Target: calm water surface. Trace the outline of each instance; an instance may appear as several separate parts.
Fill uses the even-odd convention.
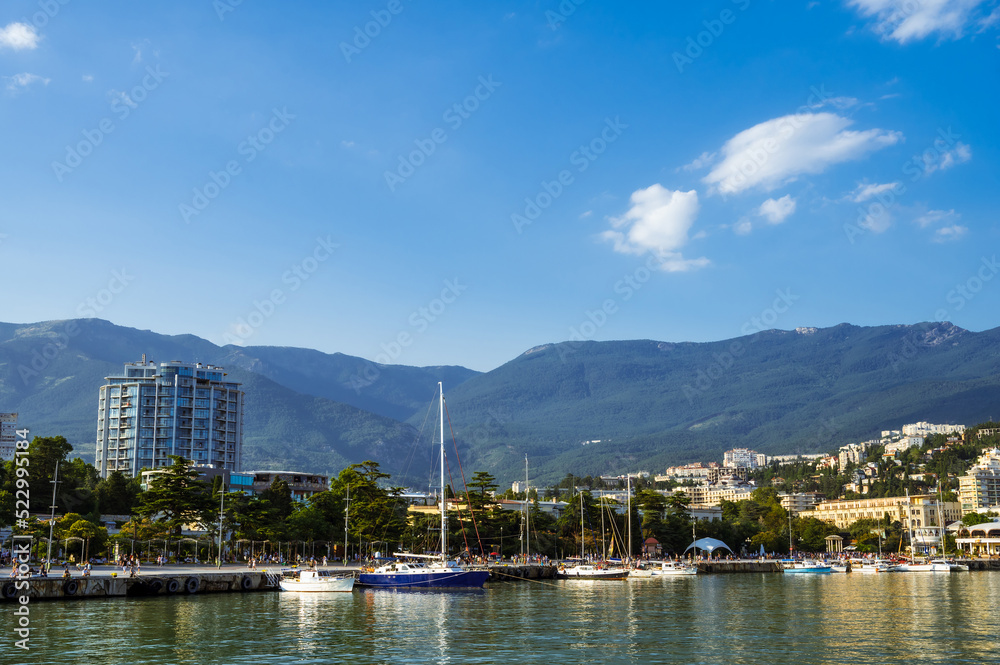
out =
[[[1000,663],[1000,573],[975,572],[948,575],[916,574],[783,576],[779,574],[709,575],[687,578],[603,582],[497,583],[482,591],[399,592],[374,589],[345,594],[256,593],[37,603],[31,605],[32,637],[29,653],[13,648],[13,604],[0,604],[0,626],[4,626],[0,663],[186,664],[467,663],[772,663]]]

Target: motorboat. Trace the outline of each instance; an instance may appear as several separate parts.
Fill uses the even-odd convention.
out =
[[[943,573],[948,573],[952,572],[950,564],[942,559],[935,559],[923,562],[916,562],[912,561],[903,563],[899,567],[900,572],[920,572]]]
[[[697,566],[677,561],[647,561],[642,563],[630,571],[630,578],[645,578],[667,576],[692,575],[698,575],[698,570]]]
[[[831,573],[831,567],[823,562],[812,560],[800,560],[796,561],[783,561],[783,573]]]
[[[556,578],[561,579],[585,579],[608,580],[623,580],[628,578],[630,571],[622,566],[616,565],[595,564],[587,563],[581,563],[569,566],[561,565],[556,572]]]
[[[352,592],[355,581],[354,573],[336,573],[311,569],[282,571],[282,577],[278,580],[279,586],[283,591],[306,592]]]

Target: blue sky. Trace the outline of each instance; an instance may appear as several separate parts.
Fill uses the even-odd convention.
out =
[[[164,333],[192,333],[218,343],[302,346],[406,365],[459,364],[488,371],[537,344],[574,339],[720,340],[771,327],[903,324],[942,319],[975,331],[996,327],[1000,285],[996,277],[1000,12],[996,0],[848,0],[817,2],[616,3],[582,0],[495,3],[190,1],[166,3],[85,3],[78,0],[8,0],[0,11],[0,111],[3,127],[0,320],[19,323],[90,316]]]

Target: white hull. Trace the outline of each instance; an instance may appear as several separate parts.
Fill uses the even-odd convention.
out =
[[[614,567],[608,568],[589,565],[578,565],[557,570],[556,577],[562,579],[593,579],[616,580],[626,579],[629,575],[629,571],[620,567]]]
[[[691,565],[687,565],[674,562],[652,562],[647,564],[645,568],[637,568],[629,572],[631,577],[642,578],[684,576],[698,575],[698,567]]]
[[[931,562],[929,563],[913,563],[903,564],[898,567],[901,572],[919,572],[942,573],[950,573],[952,569],[948,563],[944,562]]]
[[[354,575],[340,576],[324,575],[316,571],[304,570],[290,577],[284,577],[279,580],[279,586],[283,591],[304,592],[352,592],[355,580]]]

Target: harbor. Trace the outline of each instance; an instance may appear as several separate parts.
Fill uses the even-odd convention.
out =
[[[285,663],[453,663],[458,662],[704,664],[767,663],[777,665],[876,663],[995,663],[1000,575],[973,573],[943,575],[842,575],[719,574],[609,582],[488,583],[483,590],[403,591],[357,588],[351,593],[200,593],[118,598],[104,602],[47,602],[30,605],[32,623],[31,664],[82,662],[112,665],[125,662],[194,664],[209,663],[281,665]],[[7,607],[1,625],[10,626],[12,606]]]
[[[0,602],[16,603],[25,592],[31,600],[76,600],[106,598],[137,598],[161,596],[186,596],[227,593],[241,594],[265,591],[279,591],[278,580],[287,568],[273,567],[251,570],[244,566],[227,565],[220,569],[215,567],[183,565],[151,568],[134,576],[124,574],[116,567],[98,565],[88,577],[77,574],[67,577],[60,576],[56,567],[51,577],[7,578],[0,584]],[[558,565],[552,564],[500,563],[483,566],[490,573],[489,584],[512,582],[553,582],[557,577]],[[786,563],[776,559],[736,560],[719,559],[694,561],[699,575],[726,575],[782,573]],[[962,563],[972,572],[1000,571],[1000,559],[963,559]],[[331,566],[322,569],[333,573],[360,573],[360,568]]]

